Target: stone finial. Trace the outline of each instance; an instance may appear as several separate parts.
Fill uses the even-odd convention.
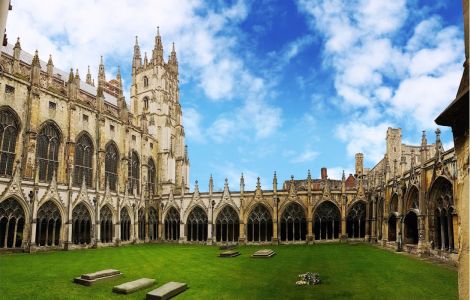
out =
[[[258,175],[257,179],[257,183],[256,188],[259,189],[261,188],[260,182],[260,178]]]
[[[209,181],[209,193],[212,194],[213,190],[213,178],[211,173]]]
[[[346,177],[345,176],[345,172],[346,171],[342,170],[342,181],[345,181]]]
[[[36,50],[35,53],[34,57],[33,57],[31,65],[33,66],[37,66],[40,67],[40,63],[38,55],[38,50]]]
[[[87,73],[86,78],[86,83],[92,85],[93,85],[91,74],[90,70],[90,66],[88,65]]]
[[[70,70],[68,82],[70,84],[74,82],[74,78],[73,69],[72,67]]]
[[[240,182],[240,192],[242,193],[244,192],[244,188],[245,186],[243,173],[241,173]]]
[[[17,49],[15,48],[20,49],[21,49],[20,38],[21,37],[17,37],[17,40],[15,44],[14,49]]]

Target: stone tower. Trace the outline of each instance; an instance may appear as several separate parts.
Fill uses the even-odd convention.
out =
[[[151,59],[149,60],[146,53],[142,62],[140,47],[136,36],[132,66],[131,107],[136,123],[139,124],[159,141],[158,146],[157,178],[163,194],[168,194],[172,188],[181,191],[182,186],[189,192],[189,160],[184,139],[185,135],[182,123],[182,110],[179,101],[179,90],[178,63],[174,44],[167,63],[163,58],[164,52],[161,38],[158,28]]]
[[[356,153],[355,156],[355,172],[357,177],[360,178],[364,175],[363,172],[363,154],[361,153]]]

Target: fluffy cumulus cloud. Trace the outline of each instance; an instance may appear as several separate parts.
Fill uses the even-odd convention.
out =
[[[298,8],[306,16],[312,30],[320,34],[323,39],[324,47],[322,56],[324,63],[334,71],[334,85],[340,100],[338,104],[343,112],[354,117],[353,121],[342,122],[337,129],[337,136],[346,143],[349,155],[362,150],[366,155],[366,159],[375,163],[383,152],[385,129],[389,126],[404,126],[416,130],[435,128],[434,119],[438,114],[455,96],[462,70],[460,66],[463,59],[463,53],[454,50],[462,48],[462,34],[456,27],[444,25],[441,19],[432,15],[420,15],[421,20],[416,24],[411,23],[410,12],[412,3],[405,0],[389,1],[361,0],[348,1],[332,0],[313,1],[298,0]],[[383,123],[384,118],[391,120],[390,124]]]
[[[247,116],[241,119],[245,124],[246,129],[254,130],[257,137],[264,137],[273,133],[280,125],[280,108],[273,106],[258,90],[263,87],[264,78],[257,77],[247,68],[244,59],[239,53],[239,25],[247,17],[249,6],[242,0],[234,1],[229,4],[194,0],[157,1],[147,0],[132,2],[121,0],[102,0],[89,2],[76,0],[65,1],[53,0],[47,2],[29,1],[18,1],[9,16],[7,30],[11,41],[17,36],[21,37],[22,49],[32,52],[37,48],[43,61],[51,53],[55,64],[59,68],[67,70],[71,67],[79,69],[83,78],[89,64],[93,74],[97,74],[100,54],[104,56],[108,80],[116,75],[117,64],[124,65],[124,71],[130,67],[135,36],[139,35],[139,43],[142,51],[150,57],[154,44],[157,27],[159,25],[166,55],[171,51],[171,42],[175,42],[181,73],[181,83],[189,82],[202,90],[206,98],[213,101],[222,101],[235,99],[240,102],[230,114]],[[201,116],[194,108],[184,110],[187,115],[184,120],[189,126],[190,138],[200,142],[209,130],[201,128]],[[223,136],[231,134],[234,120],[226,122],[223,116],[214,116],[209,132],[219,129],[217,139],[221,142]],[[129,80],[125,85],[125,90],[129,91]],[[238,91],[244,91],[242,96]]]

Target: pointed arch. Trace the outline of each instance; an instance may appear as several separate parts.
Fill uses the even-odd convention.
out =
[[[366,205],[365,201],[359,200],[354,203],[350,208],[347,215],[347,233],[349,238],[365,238],[366,209]]]
[[[91,215],[89,210],[83,202],[81,202],[75,206],[72,212],[72,242],[75,244],[91,244],[91,234],[92,220]]]
[[[117,191],[118,174],[119,166],[119,149],[114,141],[109,141],[105,148],[105,181],[107,185],[108,183],[110,191]]]
[[[16,145],[18,137],[20,130],[20,120],[18,116],[14,110],[7,106],[2,106],[0,109],[0,176],[9,176],[13,175],[13,167],[15,159],[16,151]]]
[[[100,234],[101,242],[104,243],[108,243],[112,242],[113,238],[113,227],[114,229],[113,222],[113,211],[109,204],[105,204],[107,205],[102,206],[100,210]]]
[[[415,210],[411,210],[405,215],[404,222],[404,243],[407,244],[418,244],[419,237],[418,234],[418,218],[417,214]]]
[[[22,248],[25,231],[26,219],[25,211],[23,207],[19,201],[15,197],[11,197],[1,202],[0,203],[0,248]]]
[[[192,208],[192,209],[187,218],[186,225],[187,241],[206,241],[208,233],[208,218],[207,214],[201,206],[197,205]]]
[[[178,211],[175,207],[171,206],[167,211],[164,218],[165,222],[165,239],[168,241],[176,241],[179,239],[180,235],[180,215]]]
[[[37,142],[36,157],[38,161],[39,173],[39,180],[49,182],[52,178],[53,174],[57,172],[59,161],[59,149],[61,144],[62,138],[62,134],[58,125],[52,120],[48,120],[41,125],[39,132],[37,136]]]
[[[457,231],[453,228],[458,228],[458,214],[454,207],[453,190],[453,184],[449,179],[443,176],[439,176],[432,183],[429,193],[429,201],[430,223],[429,223],[431,239],[433,240],[433,246],[443,251],[453,252],[455,249],[455,242],[458,238]]]
[[[157,240],[158,238],[158,228],[159,224],[158,215],[158,210],[155,208],[151,206],[149,209],[148,215],[149,229],[149,240],[152,241]]]
[[[137,196],[140,192],[140,161],[138,153],[134,150],[133,150],[129,153],[128,172],[128,193],[134,195],[134,189],[136,190]]]
[[[273,227],[272,216],[268,208],[264,204],[258,203],[253,206],[248,216],[247,227],[247,240],[253,242],[267,242],[272,240],[273,234]]]
[[[417,186],[415,185],[411,185],[408,190],[407,195],[406,193],[405,211],[411,210],[414,209],[419,210],[419,190]]]
[[[280,220],[281,224],[281,231],[280,235],[281,237],[281,241],[301,241],[306,240],[307,226],[306,218],[306,214],[304,208],[297,202],[290,202],[285,205],[284,211],[282,212]]]
[[[121,241],[128,241],[130,240],[131,228],[131,220],[127,207],[123,207],[120,212],[120,221],[121,237]]]
[[[233,243],[238,242],[239,234],[239,216],[236,210],[230,205],[226,204],[220,209],[217,215],[215,227],[216,242],[231,242]]]
[[[341,217],[340,210],[336,204],[329,200],[325,200],[318,205],[315,210],[313,220],[313,229],[315,240],[330,240],[339,238],[340,233],[341,223],[340,225]]]
[[[55,201],[51,199],[45,202],[39,208],[37,212],[36,240],[37,246],[55,246],[60,245],[61,241],[61,236],[63,217],[59,208]]]
[[[84,179],[87,187],[92,187],[93,171],[93,160],[94,148],[92,139],[88,132],[84,131],[78,135],[75,146],[75,151],[74,174],[74,184],[79,187]]]

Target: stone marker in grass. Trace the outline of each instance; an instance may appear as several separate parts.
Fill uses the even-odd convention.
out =
[[[228,251],[224,251],[219,254],[219,257],[235,257],[240,255],[241,254],[237,251],[230,250]]]
[[[99,281],[116,277],[121,276],[122,274],[119,270],[111,269],[108,269],[99,271],[93,273],[83,274],[79,277],[74,278],[73,282],[76,283],[87,286],[89,286]]]
[[[151,286],[155,283],[155,279],[143,278],[140,279],[124,283],[113,288],[113,292],[118,293],[125,294],[129,294],[137,291]]]
[[[168,282],[160,287],[151,291],[146,295],[146,299],[149,300],[164,300],[169,299],[186,290],[187,289],[187,285],[186,283],[174,282]]]
[[[273,250],[269,249],[263,249],[255,252],[251,257],[256,258],[269,258],[275,255],[276,254]]]

